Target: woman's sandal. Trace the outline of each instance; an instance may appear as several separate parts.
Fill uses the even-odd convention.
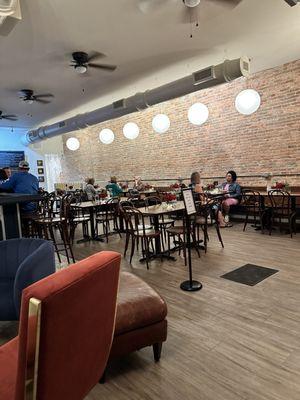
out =
[[[233,227],[233,224],[232,224],[229,222],[224,225],[219,225],[220,229],[221,228]]]

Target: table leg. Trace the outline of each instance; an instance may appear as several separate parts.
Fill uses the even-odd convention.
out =
[[[95,233],[95,229],[94,212],[94,207],[89,207],[90,218],[91,234],[91,239],[95,241],[96,241],[104,242],[104,239],[98,235],[98,237]]]
[[[161,240],[160,236],[156,236],[158,237],[155,237],[155,252],[151,254],[150,259],[155,258],[159,258],[161,259],[166,258],[173,261],[176,261],[176,258],[170,255],[170,253],[167,249],[167,251],[162,251],[161,246]],[[153,223],[155,231],[159,232],[159,215],[154,215],[153,218]],[[138,261],[142,262],[146,260],[145,256]]]

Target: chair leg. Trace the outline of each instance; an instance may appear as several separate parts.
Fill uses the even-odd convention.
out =
[[[61,259],[58,248],[54,234],[53,229],[51,225],[48,226],[49,230],[50,236],[54,246],[59,262],[60,263],[61,263]],[[47,228],[46,229],[47,231]]]
[[[162,343],[160,342],[161,343],[157,343],[153,344],[153,350],[154,358],[155,362],[158,362],[160,360],[162,347]]]
[[[245,221],[244,225],[243,230],[244,232],[246,228],[248,222],[249,212],[247,212]]]
[[[129,241],[129,236],[128,232],[126,232],[125,245],[124,253],[124,257],[125,257],[127,252]]]
[[[135,245],[135,238],[132,234],[132,244],[130,258],[130,264],[131,264],[134,253]]]
[[[148,237],[143,237],[142,240],[143,243],[144,241],[144,246],[143,244],[144,249],[146,262],[147,270],[149,269],[149,242],[147,238]]]
[[[222,239],[219,226],[217,221],[215,224],[215,225],[218,237],[219,240],[222,246],[223,249],[224,247],[223,241]]]

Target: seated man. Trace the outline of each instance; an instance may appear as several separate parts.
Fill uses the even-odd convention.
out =
[[[219,187],[227,193],[224,195],[224,199],[222,202],[222,209],[223,213],[219,211],[219,221],[220,227],[226,227],[233,226],[229,222],[229,216],[230,206],[237,205],[241,198],[241,189],[240,185],[236,182],[237,176],[234,170],[230,170],[226,175],[226,182],[222,183]]]
[[[0,184],[0,189],[3,190],[11,191],[15,193],[25,194],[29,194],[33,195],[38,194],[39,186],[38,178],[28,172],[30,168],[28,162],[24,160],[25,161],[20,161],[19,166],[19,172],[15,173],[6,181]],[[25,202],[21,204],[21,213],[32,213],[36,211],[36,204],[32,202]]]

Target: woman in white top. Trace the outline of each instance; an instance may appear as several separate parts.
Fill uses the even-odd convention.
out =
[[[95,181],[94,178],[88,178],[87,177],[86,182],[85,192],[89,201],[92,201],[97,193],[97,192],[94,186]]]

